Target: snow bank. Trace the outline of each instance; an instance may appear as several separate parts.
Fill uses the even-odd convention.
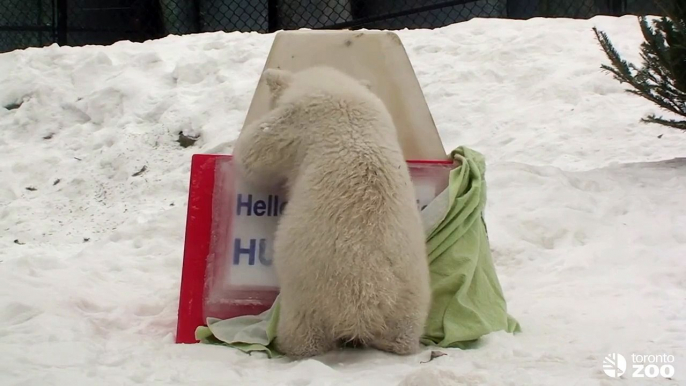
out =
[[[606,60],[591,31],[593,24],[608,32],[621,53],[636,61],[641,37],[635,17],[601,18],[585,21],[536,19],[527,21],[475,20],[435,30],[400,31],[447,150],[464,144],[484,153],[488,161],[489,202],[487,218],[496,263],[512,315],[524,325],[522,335],[491,334],[476,351],[444,350],[449,354],[426,363],[428,352],[404,359],[372,351],[336,353],[299,363],[253,357],[221,347],[173,344],[182,255],[190,157],[194,153],[229,152],[242,123],[273,36],[221,32],[169,38],[142,44],[124,42],[105,47],[28,49],[0,55],[0,107],[0,163],[0,358],[0,385],[136,384],[345,385],[596,385],[615,384],[601,369],[606,354],[674,354],[679,362],[672,383],[686,383],[686,161],[686,134],[638,121],[643,116],[661,110],[631,94],[598,67]],[[180,132],[199,140],[186,149],[177,142]],[[651,384],[650,379],[632,379],[630,370],[622,377],[637,384]]]

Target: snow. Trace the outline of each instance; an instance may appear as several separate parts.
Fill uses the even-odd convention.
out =
[[[634,16],[618,18],[598,17],[590,20],[536,19],[525,21],[477,19],[435,30],[400,31],[447,150],[463,144],[484,153],[488,163],[489,202],[486,214],[494,257],[511,314],[523,324],[523,334],[491,333],[476,350],[441,350],[448,354],[427,363],[428,351],[412,357],[396,357],[373,351],[336,353],[300,362],[246,355],[224,347],[174,344],[183,244],[190,159],[193,153],[231,152],[274,35],[222,32],[170,37],[141,44],[122,42],[106,47],[26,49],[0,55],[0,107],[0,137],[0,384],[5,385],[198,385],[496,385],[541,385],[686,384],[686,158],[686,133],[638,121],[649,113],[665,114],[647,101],[630,94],[598,66],[607,62],[590,27],[596,25],[608,33],[618,50],[632,61],[639,60],[640,29]],[[631,354],[670,354],[676,357],[673,379],[633,378],[631,368],[618,380],[603,373],[603,356],[616,352],[625,356],[631,367]],[[186,149],[177,142],[179,130],[200,140]]]

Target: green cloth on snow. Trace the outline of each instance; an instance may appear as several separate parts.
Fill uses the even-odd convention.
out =
[[[421,212],[425,228],[433,300],[421,343],[428,346],[467,348],[481,337],[495,331],[517,332],[521,331],[519,323],[507,313],[507,307],[492,259],[483,213],[486,202],[485,159],[480,153],[465,147],[459,147],[449,154],[459,164],[450,173],[449,186]],[[196,338],[203,343],[224,344],[246,352],[263,351],[271,358],[282,356],[273,346],[278,321],[279,301],[278,296],[273,306],[262,314],[254,316],[244,316],[223,320],[208,317],[207,325],[196,328]]]

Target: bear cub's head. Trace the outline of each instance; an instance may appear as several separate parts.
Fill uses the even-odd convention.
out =
[[[334,97],[352,93],[357,96],[364,95],[371,95],[371,81],[356,79],[330,66],[314,66],[295,72],[281,69],[271,68],[264,71],[262,77],[270,92],[272,108],[285,104],[296,102],[301,102],[326,95]]]

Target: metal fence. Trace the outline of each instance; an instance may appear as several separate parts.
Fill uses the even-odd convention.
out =
[[[121,40],[141,41],[163,37],[169,34],[183,34],[214,31],[272,32],[277,30],[302,28],[321,29],[362,28],[375,29],[434,28],[471,19],[488,17],[518,19],[541,17],[589,18],[597,15],[662,14],[652,0],[389,0],[0,0],[0,52],[57,43],[61,45],[109,44]]]

